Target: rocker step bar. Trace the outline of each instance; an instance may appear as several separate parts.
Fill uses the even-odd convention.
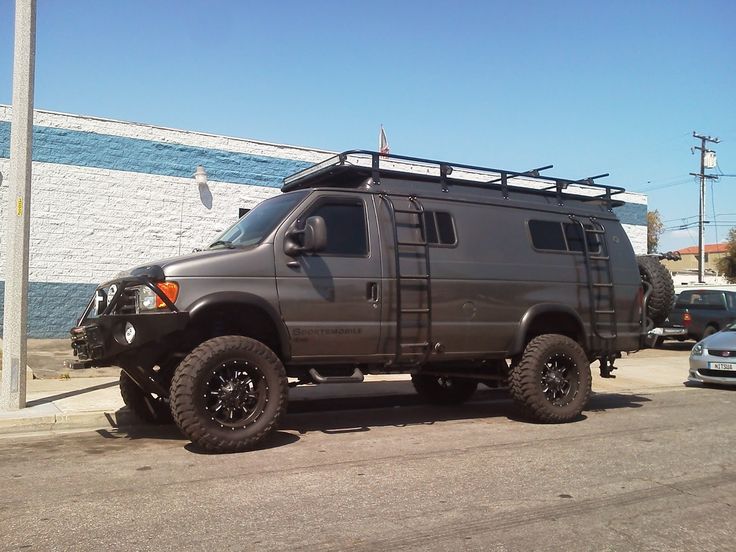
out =
[[[308,372],[315,383],[321,384],[332,383],[359,383],[364,381],[364,374],[357,368],[355,368],[353,374],[349,376],[323,376],[314,368],[310,368]]]

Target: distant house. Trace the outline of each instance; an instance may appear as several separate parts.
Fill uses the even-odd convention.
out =
[[[698,283],[698,245],[685,248],[678,251],[682,257],[680,261],[663,261],[664,265],[671,271],[675,285],[678,286]],[[728,284],[727,280],[721,275],[718,269],[718,261],[725,256],[727,252],[727,243],[705,244],[705,272],[704,277],[705,283],[712,284]]]

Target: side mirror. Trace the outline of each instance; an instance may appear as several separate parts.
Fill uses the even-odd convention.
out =
[[[327,244],[327,235],[326,226],[323,218],[319,216],[313,216],[306,219],[304,230],[292,230],[287,233],[284,245],[284,252],[290,256],[295,257],[303,253],[314,253],[324,250]]]
[[[304,252],[318,252],[324,250],[327,244],[327,232],[325,222],[323,218],[319,216],[312,216],[306,220],[303,238],[303,243],[302,247]]]

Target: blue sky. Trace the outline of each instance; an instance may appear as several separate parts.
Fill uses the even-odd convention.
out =
[[[736,3],[732,1],[464,1],[208,1],[144,1],[38,0],[35,107],[334,150],[376,147],[379,124],[385,124],[392,152],[520,170],[554,163],[552,174],[577,178],[610,171],[609,183],[649,193],[650,208],[659,210],[671,231],[664,235],[661,250],[697,244],[697,228],[677,230],[678,225],[697,219],[698,186],[688,172],[698,172],[698,157],[690,154],[693,130],[722,138],[716,148],[722,173],[736,174]],[[722,239],[736,219],[736,178],[722,178],[708,189],[707,217],[720,225],[708,228],[707,241]],[[0,104],[11,102],[13,0],[0,0]]]

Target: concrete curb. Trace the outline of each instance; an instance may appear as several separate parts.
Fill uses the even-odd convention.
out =
[[[124,410],[113,412],[99,411],[67,413],[61,412],[30,417],[6,418],[0,418],[0,437],[10,435],[53,431],[80,430],[113,429],[136,426],[142,424],[129,412]]]

